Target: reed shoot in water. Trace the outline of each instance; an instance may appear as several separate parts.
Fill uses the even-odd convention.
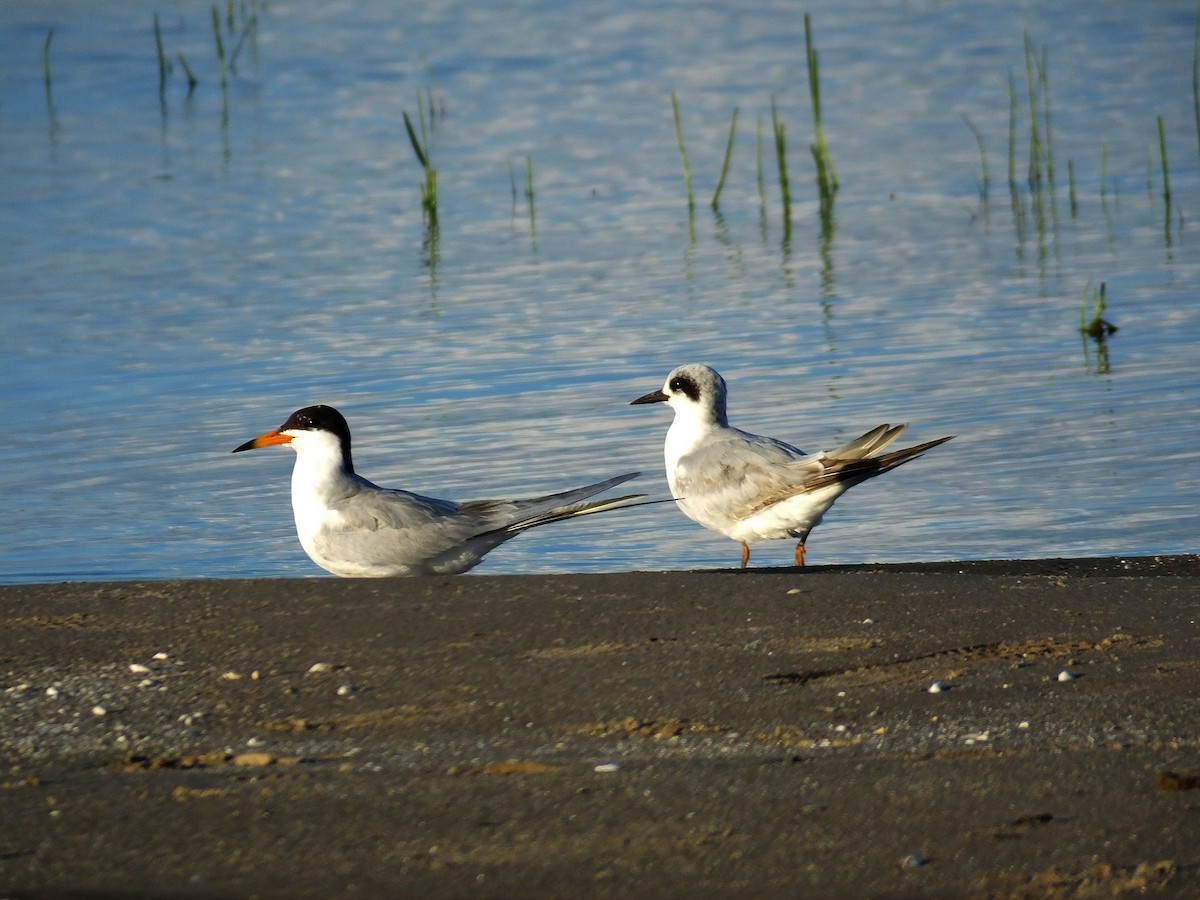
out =
[[[784,241],[788,241],[790,237],[791,226],[790,205],[790,190],[786,159],[786,145],[785,124],[779,119],[775,100],[772,96],[771,103],[771,116],[778,173],[783,211]]]
[[[438,219],[437,208],[437,171],[432,165],[427,134],[425,105],[419,90],[417,96],[419,134],[407,112],[402,112],[404,124],[416,157],[423,170],[423,180],[421,191],[423,216],[430,227],[436,228]]]
[[[216,5],[212,6],[212,19],[214,38],[219,69],[220,82],[223,90],[227,87],[226,61],[224,43],[221,34],[220,16]]]
[[[735,106],[732,116],[721,170],[711,203],[712,210],[717,211],[719,204],[719,198],[725,183],[730,165],[735,137],[736,127],[739,111]]]
[[[810,14],[806,13],[804,17],[806,54],[807,69],[814,123],[814,142],[810,148],[816,165],[818,189],[823,205],[830,204],[839,187],[825,139],[822,125],[818,54],[813,45]]]
[[[676,95],[672,91],[671,96],[675,134],[682,165],[689,216],[694,212],[694,198],[691,168],[683,136],[679,104]]]

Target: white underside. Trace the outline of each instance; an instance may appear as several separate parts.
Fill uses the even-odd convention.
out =
[[[719,504],[677,499],[677,505],[686,516],[707,528],[737,541],[753,544],[765,541],[785,539],[803,540],[811,529],[817,526],[825,513],[844,490],[842,485],[835,485],[818,493],[798,495],[773,505],[754,515],[741,519],[732,519],[724,514]]]
[[[664,458],[668,482],[679,508],[688,518],[709,529],[737,541],[749,544],[784,539],[803,540],[846,488],[846,484],[836,483],[818,491],[798,493],[748,515],[734,515],[733,510],[750,495],[755,493],[753,485],[728,479],[735,478],[732,467],[727,476],[719,472],[700,480],[708,486],[701,491],[693,485],[689,493],[678,487],[677,474],[687,469],[690,454],[703,445],[707,446],[740,434],[735,429],[706,422],[699,422],[688,416],[687,411],[678,411],[665,439]]]

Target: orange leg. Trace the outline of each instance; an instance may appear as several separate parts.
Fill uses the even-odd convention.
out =
[[[795,551],[795,560],[798,567],[804,567],[805,546],[803,540],[797,544]]]
[[[741,564],[740,568],[744,570],[747,568],[750,552],[749,546],[746,542],[742,542],[741,547]]]

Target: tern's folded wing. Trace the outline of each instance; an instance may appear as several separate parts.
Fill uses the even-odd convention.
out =
[[[394,564],[417,565],[461,544],[488,528],[475,517],[461,513],[459,504],[404,491],[375,489],[361,492],[340,503],[331,505],[318,541],[330,555],[350,558],[371,564]]]
[[[780,500],[804,491],[807,482],[824,474],[823,455],[805,456],[789,445],[752,435],[743,435],[729,440],[706,443],[679,460],[675,475],[675,493],[694,508],[705,507],[711,512],[733,521],[741,520]]]

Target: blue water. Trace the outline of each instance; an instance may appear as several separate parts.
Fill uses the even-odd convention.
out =
[[[288,451],[228,452],[310,402],[334,403],[352,422],[358,470],[381,483],[458,499],[542,493],[637,468],[642,491],[667,497],[660,452],[668,410],[627,406],[682,361],[708,361],[728,377],[734,423],[817,450],[885,421],[908,421],[913,442],[954,432],[956,441],[844,497],[808,542],[811,563],[1195,552],[1200,520],[1196,411],[1200,407],[1199,168],[1192,86],[1195,3],[787,3],[339,2],[237,5],[226,53],[257,14],[221,90],[209,4],[29,2],[0,4],[0,351],[5,439],[0,445],[0,582],[323,574],[301,553],[290,521]],[[663,505],[537,530],[492,553],[479,573],[697,568],[736,564],[737,546]],[[1007,184],[1010,74],[1026,108],[1024,32],[1048,61],[1056,190],[1038,207],[1027,186],[1028,124],[1017,121],[1021,214],[1014,213]],[[841,188],[823,228],[810,153],[812,122],[804,55],[803,11],[810,11],[820,63],[825,133]],[[432,242],[420,208],[420,175],[401,115],[417,116],[418,96],[434,105],[428,136],[439,177],[439,236]],[[1079,334],[1081,300],[1103,281],[1115,333],[1102,348]],[[785,232],[771,139],[771,98],[786,129],[792,204]],[[677,95],[698,199],[690,224],[671,114],[670,93]],[[735,149],[718,216],[709,208],[734,108],[740,109]],[[153,32],[155,11],[173,69],[160,98]],[[1164,205],[1156,129],[1165,123],[1172,205]],[[756,564],[788,564],[789,544],[756,548]],[[963,115],[983,134],[991,185],[984,203],[980,152]],[[765,205],[759,198],[755,135],[762,129]],[[44,83],[41,50],[50,27],[51,92]],[[535,173],[533,216],[524,197],[527,157]],[[200,79],[189,97],[178,53]],[[1067,161],[1073,163],[1077,209],[1069,206]]]

